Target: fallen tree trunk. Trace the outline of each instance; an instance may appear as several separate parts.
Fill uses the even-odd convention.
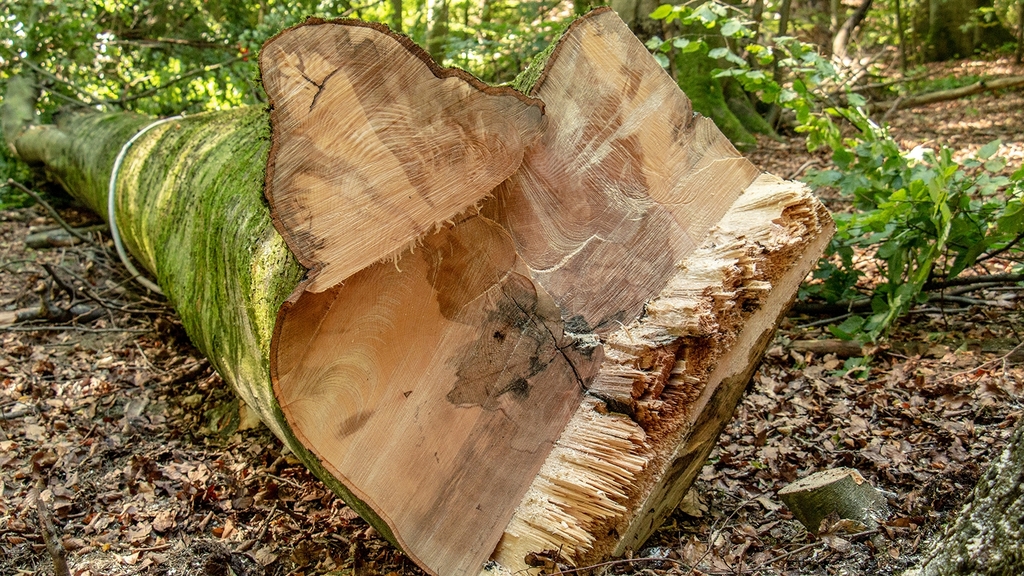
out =
[[[430,573],[449,575],[491,570],[516,572],[538,555],[579,566],[637,549],[684,495],[730,417],[780,318],[832,233],[829,215],[802,185],[759,174],[706,119],[693,115],[688,101],[613,12],[599,10],[578,21],[518,85],[525,93],[485,86],[463,73],[438,68],[418,47],[381,27],[350,21],[306,23],[269,41],[260,57],[271,106],[272,134],[264,110],[247,109],[185,118],[154,127],[129,149],[118,178],[117,213],[126,246],[155,276],[195,343],[245,402],[333,490]],[[14,143],[23,159],[40,164],[85,204],[105,215],[107,179],[121,145],[151,120],[131,115],[88,115],[24,132]]]
[[[1013,76],[1000,78],[984,80],[962,87],[925,93],[889,101],[879,102],[873,106],[878,109],[893,110],[914,108],[934,103],[959,99],[985,92],[1019,87],[1024,85],[1024,76]]]

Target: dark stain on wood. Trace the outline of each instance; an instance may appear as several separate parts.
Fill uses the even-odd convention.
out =
[[[558,317],[550,318],[550,311],[539,305],[537,290],[530,279],[512,273],[496,288],[500,294],[494,307],[488,311],[480,329],[481,334],[491,336],[480,338],[472,343],[455,359],[457,381],[446,397],[451,403],[462,406],[478,405],[487,410],[499,409],[503,397],[520,402],[529,399],[531,388],[529,379],[544,370],[559,354],[548,323],[560,324]]]
[[[343,438],[356,432],[366,424],[373,415],[374,410],[367,410],[353,415],[345,419],[337,426],[336,433],[339,438]]]

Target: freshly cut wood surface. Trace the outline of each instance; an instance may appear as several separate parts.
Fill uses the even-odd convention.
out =
[[[744,191],[698,248],[679,264],[660,292],[647,303],[645,314],[600,338],[605,357],[583,400],[517,509],[493,555],[492,573],[517,573],[526,568],[524,557],[548,551],[570,565],[583,566],[637,550],[673,510],[693,481],[732,414],[779,321],[835,228],[826,210],[802,184],[762,175]]]
[[[778,491],[778,495],[797,519],[812,533],[818,534],[823,520],[833,514],[838,519],[850,519],[864,524],[869,528],[877,527],[879,521],[886,519],[890,513],[886,498],[865,479],[855,468],[836,468],[817,472],[796,481]]]
[[[376,261],[396,255],[437,226],[477,203],[519,167],[524,147],[539,133],[542,118],[540,104],[510,89],[489,87],[461,71],[443,70],[407,38],[390,33],[385,27],[356,21],[311,21],[272,38],[260,52],[261,73],[272,106],[273,145],[268,163],[267,194],[277,227],[302,264],[311,270],[305,290],[323,291]]]
[[[573,565],[623,552],[647,538],[688,485],[734,407],[783,309],[829,235],[828,216],[802,186],[762,177],[707,120],[693,114],[687,99],[612,11],[599,9],[568,28],[527,99],[439,70],[404,40],[373,27],[345,22],[303,25],[272,40],[260,58],[273,103],[274,140],[267,182],[275,224],[311,272],[279,311],[270,358],[275,394],[291,430],[325,470],[385,524],[396,542],[425,569],[440,576],[476,574],[490,557],[499,569],[522,570],[526,556],[558,554]],[[398,67],[397,77],[383,75],[381,60]]]
[[[646,301],[660,290],[678,263],[702,242],[704,236],[759,173],[718,130],[710,119],[694,115],[688,99],[615,13],[606,9],[577,20],[561,38],[530,95],[543,100],[548,123],[541,139],[527,150],[521,169],[502,185],[483,211],[509,230],[521,255],[538,281],[551,293],[575,332],[604,334],[637,317]]]
[[[512,241],[498,225],[483,217],[471,216],[424,238],[422,247],[392,263],[377,263],[322,293],[307,292],[281,312],[276,335],[274,378],[279,402],[297,436],[320,458],[324,466],[389,524],[398,542],[415,560],[439,575],[474,573],[488,557],[512,513],[583,394],[584,379],[588,380],[602,357],[599,350],[576,348],[564,334],[558,309],[516,255]]]

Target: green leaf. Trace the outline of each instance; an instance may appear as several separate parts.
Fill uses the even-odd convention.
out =
[[[778,102],[782,104],[793,101],[799,98],[799,94],[791,89],[785,88],[779,93]]]
[[[702,49],[705,45],[704,41],[693,41],[688,44],[682,48],[682,53],[693,53],[698,51]]]
[[[832,334],[843,340],[852,340],[861,330],[865,321],[863,317],[854,315],[848,318],[842,324],[836,325],[830,325],[829,329]]]
[[[728,37],[731,37],[742,31],[744,27],[740,22],[735,19],[728,19],[721,27],[721,34]]]
[[[730,53],[729,49],[722,47],[712,49],[708,52],[708,56],[713,59],[717,59],[725,57],[726,55]]]
[[[739,56],[730,51],[728,51],[725,56],[726,60],[738,66],[745,66],[747,65],[746,61]]]
[[[849,104],[854,107],[864,107],[867,103],[866,99],[858,94],[850,92],[847,96],[847,100]]]
[[[650,14],[650,18],[657,20],[663,19],[673,12],[673,6],[668,4],[661,5]]]
[[[663,42],[661,38],[657,36],[652,36],[644,45],[650,50],[657,50],[661,46]]]
[[[984,170],[991,172],[999,172],[1005,167],[1007,162],[1005,158],[1000,157],[996,157],[991,159],[984,163]]]
[[[983,146],[978,152],[976,156],[981,159],[986,160],[993,156],[996,152],[1001,144],[1001,140],[995,140]]]
[[[672,42],[673,46],[682,50],[685,52],[687,51],[685,49],[693,43],[691,40],[684,38],[675,38]]]
[[[668,57],[664,54],[660,53],[653,54],[657,61],[663,68],[668,69],[670,64]]]

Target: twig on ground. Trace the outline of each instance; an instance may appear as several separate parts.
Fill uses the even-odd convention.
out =
[[[68,224],[51,205],[44,200],[39,194],[18,182],[8,177],[7,184],[15,187],[29,195],[37,202],[44,207],[54,220],[71,235],[86,243],[94,244],[93,240],[86,236],[80,233]]]
[[[852,311],[841,315],[820,320],[797,326],[796,329],[800,330],[804,330],[842,321],[854,315]]]
[[[997,363],[1003,362],[1009,358],[1024,347],[1024,341],[1022,341],[1005,354],[997,358],[985,362],[969,369],[954,373],[944,378],[933,382],[936,384],[944,383],[952,380],[960,376],[962,376],[979,371],[989,365]]]
[[[1015,238],[999,249],[980,257],[976,260],[976,264],[995,258],[1015,247],[1024,237],[1024,232],[1020,232]]]
[[[787,180],[792,180],[796,178],[802,174],[806,170],[811,167],[816,165],[820,165],[820,161],[816,159],[812,159],[805,162],[795,170],[786,177]]]
[[[70,574],[64,549],[60,542],[50,517],[50,513],[48,508],[41,496],[41,490],[35,489],[35,500],[40,528],[46,549],[51,558],[54,565],[54,572],[55,576],[70,576]]]
[[[945,280],[936,280],[926,283],[923,288],[926,291],[932,291],[955,286],[960,286],[976,284],[1011,284],[1020,282],[1024,282],[1024,274],[994,274],[992,275],[962,276]]]
[[[153,329],[106,328],[88,328],[80,326],[70,325],[52,326],[54,325],[31,325],[29,326],[6,326],[0,327],[0,331],[5,332],[22,332],[45,331],[71,331],[89,333],[152,333]]]
[[[152,546],[141,548],[133,548],[132,551],[137,552],[144,552],[159,551],[164,550],[169,548],[173,545],[170,541],[166,543]]]
[[[4,420],[16,419],[29,414],[33,411],[31,406],[24,404],[14,406],[10,411],[0,411],[0,416]]]
[[[949,302],[968,305],[970,306],[979,305],[983,306],[986,305],[994,305],[991,301],[955,295],[940,294],[938,295],[929,295],[929,301]]]
[[[153,309],[134,309],[119,305],[113,301],[103,298],[96,294],[90,289],[87,281],[72,271],[62,266],[61,265],[60,270],[71,276],[83,284],[82,288],[78,289],[85,297],[95,302],[106,309],[119,311],[134,314],[166,314],[169,310]]]
[[[297,488],[302,488],[302,485],[298,482],[288,478],[283,477],[273,474],[267,473],[266,476],[277,480],[291,485]]]

